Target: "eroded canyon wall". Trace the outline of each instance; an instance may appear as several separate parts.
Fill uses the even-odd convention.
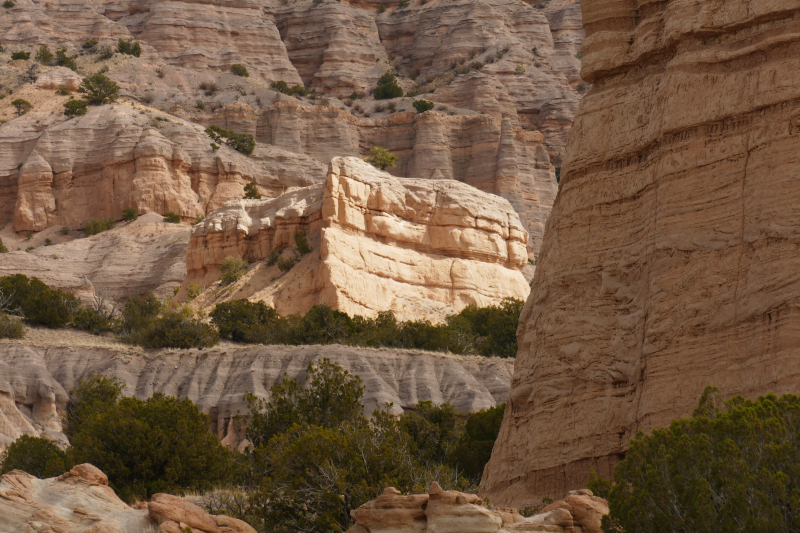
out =
[[[705,385],[717,385],[726,396],[798,392],[800,377],[800,140],[799,1],[691,0],[660,2],[620,0],[584,0],[583,17],[586,33],[582,76],[594,86],[582,103],[569,137],[559,194],[547,226],[540,260],[518,334],[520,348],[503,426],[482,483],[482,491],[500,505],[521,504],[544,496],[557,497],[586,483],[590,466],[607,476],[638,428],[646,431],[691,414]]]

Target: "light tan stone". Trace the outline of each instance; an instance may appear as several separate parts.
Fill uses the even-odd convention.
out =
[[[38,77],[35,84],[36,87],[42,89],[56,89],[60,87],[66,87],[72,91],[77,91],[83,77],[79,74],[66,67],[55,67],[46,72]]]
[[[797,140],[798,58],[786,51],[797,43],[796,2],[721,0],[652,4],[638,11],[625,1],[583,1],[585,30],[583,77],[595,85],[582,102],[568,144],[559,195],[549,221],[531,293],[521,318],[519,348],[510,403],[480,490],[502,505],[540,496],[554,496],[585,485],[591,466],[607,478],[637,430],[647,431],[691,414],[706,384],[719,387],[725,396],[796,393],[800,358],[797,303],[800,299],[797,247],[800,224],[796,208],[800,195]]]

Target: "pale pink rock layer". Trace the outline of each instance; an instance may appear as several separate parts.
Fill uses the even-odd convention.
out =
[[[560,191],[547,227],[531,293],[522,316],[511,400],[480,490],[501,505],[519,504],[544,496],[556,497],[585,484],[591,466],[608,477],[635,432],[666,425],[675,418],[690,415],[706,385],[717,385],[726,396],[797,392],[800,366],[800,275],[800,211],[798,116],[800,59],[793,51],[800,43],[797,27],[800,3],[794,1],[722,0],[667,2],[587,0],[582,4],[585,28],[583,78],[595,85],[582,102],[567,147]]]

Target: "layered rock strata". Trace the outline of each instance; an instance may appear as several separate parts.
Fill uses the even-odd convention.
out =
[[[46,435],[65,443],[61,430],[61,418],[64,414],[69,391],[82,379],[98,374],[119,379],[124,385],[123,393],[144,399],[156,392],[193,400],[211,419],[212,429],[226,446],[237,447],[243,446],[244,436],[234,422],[234,416],[249,412],[243,394],[252,391],[258,398],[268,398],[270,387],[287,377],[303,384],[309,363],[328,358],[362,379],[365,386],[364,404],[367,414],[392,402],[391,412],[396,415],[426,399],[438,404],[449,402],[462,414],[502,404],[507,398],[513,361],[507,359],[458,356],[407,350],[377,350],[338,346],[244,346],[229,344],[206,350],[153,350],[145,352],[138,348],[113,343],[87,334],[28,330],[26,338],[19,341],[0,341],[0,449],[23,434]]]
[[[498,440],[483,478],[482,491],[500,504],[512,504],[543,496],[556,496],[586,483],[590,466],[607,476],[637,430],[647,431],[691,413],[706,384],[719,387],[726,396],[796,393],[800,381],[798,245],[800,236],[797,126],[800,91],[796,55],[789,52],[800,45],[795,23],[800,7],[791,2],[732,1],[645,3],[585,0],[583,6],[585,30],[583,77],[595,86],[582,103],[569,142],[560,190],[547,229],[531,293],[520,321],[519,348],[510,401]]]
[[[108,485],[108,477],[101,471],[89,463],[76,466],[62,476],[46,479],[39,479],[19,470],[14,470],[0,477],[0,526],[5,531],[51,531],[67,533],[99,532],[120,533],[145,533],[157,530],[166,533],[177,533],[188,529],[205,533],[255,533],[254,529],[243,521],[223,516],[210,515],[197,506],[181,498],[165,494],[155,494],[150,501],[132,508],[122,501]]]
[[[392,310],[400,320],[427,318],[439,319],[472,303],[481,306],[494,304],[506,297],[525,298],[529,289],[520,270],[527,264],[527,236],[515,212],[507,201],[452,180],[397,179],[356,158],[336,158],[331,162],[325,186],[302,189],[270,201],[243,200],[229,203],[193,229],[187,254],[187,282],[207,286],[220,277],[219,264],[229,255],[260,264],[228,291],[209,290],[196,304],[207,305],[228,299],[247,298],[265,301],[281,314],[304,313],[314,304],[325,304],[351,315],[371,316],[382,310]],[[314,249],[283,277],[275,265],[264,262],[272,251],[292,247],[297,232],[306,233]]]
[[[349,529],[347,533],[378,533],[382,532],[405,533],[499,533],[525,532],[542,533],[601,533],[601,517],[609,512],[606,500],[593,496],[591,491],[583,490],[570,493],[567,498],[553,503],[534,516],[523,518],[516,509],[487,508],[480,497],[455,491],[443,491],[437,482],[432,482],[428,494],[403,495],[392,487],[385,489],[382,495],[350,512],[356,524]]]

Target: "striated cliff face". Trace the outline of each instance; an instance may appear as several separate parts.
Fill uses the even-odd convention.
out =
[[[705,385],[716,385],[727,395],[797,392],[800,364],[800,286],[798,249],[800,245],[798,103],[796,21],[800,8],[795,2],[725,1],[643,2],[584,0],[583,9],[585,29],[583,78],[595,85],[582,103],[570,136],[559,195],[548,223],[540,260],[518,334],[520,349],[502,430],[482,481],[482,491],[499,504],[516,504],[583,486],[591,466],[607,477],[636,430],[649,430],[691,413]]]
[[[193,229],[187,253],[187,282],[208,286],[220,277],[219,265],[228,255],[259,263],[229,291],[210,289],[194,303],[203,307],[231,299],[247,298],[265,301],[281,314],[304,313],[314,304],[325,304],[351,315],[371,316],[382,310],[393,310],[400,320],[427,318],[438,320],[471,304],[482,306],[494,304],[506,297],[525,298],[530,290],[520,270],[527,264],[526,234],[512,206],[500,197],[486,194],[456,181],[395,178],[356,158],[337,158],[332,161],[324,187],[315,186],[286,194],[274,200],[243,200],[227,204]],[[293,246],[295,232],[307,233],[314,250],[305,256],[287,274],[265,261],[271,252]]]

